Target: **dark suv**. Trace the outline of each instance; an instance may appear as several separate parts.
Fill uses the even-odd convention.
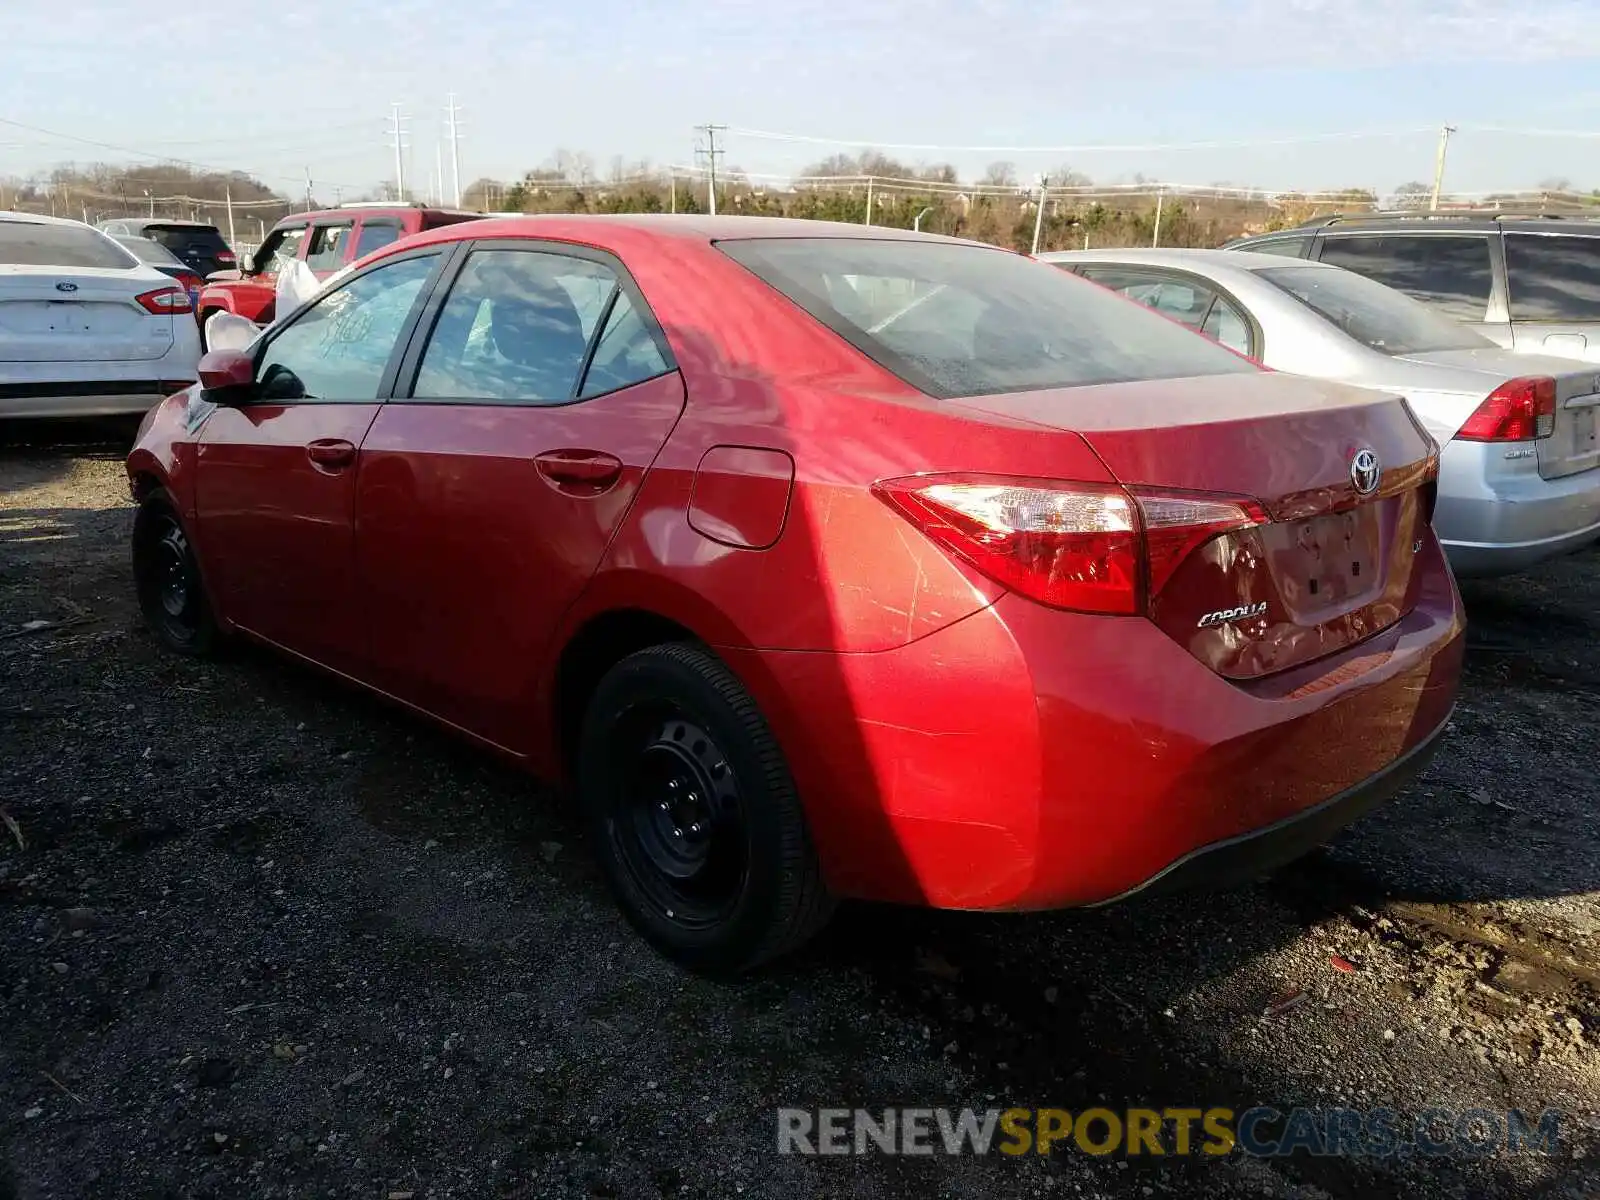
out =
[[[158,243],[195,271],[202,279],[214,272],[235,270],[237,264],[236,255],[226,242],[217,226],[200,222],[151,218],[119,218],[100,222],[97,227],[103,232],[115,236],[142,237]]]
[[[1546,214],[1417,212],[1324,217],[1289,230],[1234,240],[1226,248],[1307,258],[1343,267],[1387,284],[1475,328],[1500,345],[1520,352],[1554,354],[1600,362],[1600,218]]]

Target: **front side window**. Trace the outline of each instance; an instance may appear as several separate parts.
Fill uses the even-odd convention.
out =
[[[1196,330],[1200,328],[1212,303],[1214,292],[1192,280],[1149,272],[1111,268],[1091,267],[1081,271],[1084,276]]]
[[[424,351],[413,394],[419,398],[529,404],[565,403],[575,397],[590,339],[618,283],[611,268],[591,260],[535,250],[484,249],[472,251],[453,284]]]
[[[352,228],[351,224],[320,225],[313,228],[306,258],[307,265],[316,270],[334,270],[342,263],[342,252]]]
[[[1600,238],[1573,236],[1544,236],[1508,233],[1505,238],[1510,313],[1512,321],[1587,322],[1600,321]]]
[[[1259,269],[1256,274],[1298,301],[1355,340],[1372,349],[1391,356],[1447,350],[1488,348],[1494,344],[1479,334],[1443,316],[1398,291],[1366,277],[1347,271],[1309,265]]]
[[[750,239],[716,243],[724,252],[889,371],[926,394],[943,399],[1070,386],[1253,372],[1256,368],[1219,347],[1054,266],[984,246],[860,238]]]
[[[1396,289],[1456,319],[1477,322],[1484,320],[1494,277],[1488,235],[1445,236],[1440,234],[1326,237],[1320,261],[1354,271]]]
[[[423,286],[439,259],[432,254],[393,261],[357,276],[311,305],[269,342],[256,367],[257,399],[264,402],[359,402],[376,400],[384,373]]]
[[[276,275],[287,269],[298,257],[300,245],[306,234],[305,227],[295,227],[272,231],[256,253],[256,261],[259,272]]]

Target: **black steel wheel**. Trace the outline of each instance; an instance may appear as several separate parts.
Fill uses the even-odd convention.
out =
[[[820,928],[832,910],[795,790],[775,740],[749,695],[725,665],[702,646],[669,643],[628,656],[604,677],[591,699],[582,734],[578,779],[598,859],[626,916],[660,952],[692,969],[714,974],[743,972],[795,947]]]
[[[181,653],[197,655],[210,651],[216,639],[216,627],[201,580],[198,564],[184,528],[169,495],[160,488],[144,499],[135,520],[133,540],[133,567],[140,608],[147,625],[166,646]]]

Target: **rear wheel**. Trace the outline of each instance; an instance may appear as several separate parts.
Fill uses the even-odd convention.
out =
[[[748,693],[723,663],[700,646],[681,643],[653,647],[625,658],[602,679],[589,704],[580,747],[579,783],[596,855],[627,918],[659,952],[691,969],[717,975],[745,971],[799,946],[825,923],[832,909],[793,783],[776,741]]]
[[[197,656],[211,652],[217,640],[217,627],[201,582],[197,561],[170,494],[157,488],[144,499],[135,518],[133,537],[133,568],[139,605],[146,624],[164,645],[179,653]]]

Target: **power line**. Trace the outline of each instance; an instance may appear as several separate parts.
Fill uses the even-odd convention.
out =
[[[964,153],[1028,154],[1058,154],[1160,152],[1187,150],[1283,146],[1330,141],[1409,137],[1436,131],[1434,127],[1416,127],[1404,129],[1325,133],[1263,139],[1236,139],[1162,143],[1124,144],[1089,144],[1044,146],[935,144],[931,143],[897,143],[884,141],[825,137],[734,127],[726,129],[730,134],[761,139],[827,146],[845,146],[885,150]]]
[[[63,140],[152,160],[158,163],[170,163],[219,174],[256,174],[256,177],[298,182],[300,177],[292,176],[254,173],[235,167],[228,167],[175,157],[62,132],[6,118],[0,116],[0,125],[17,128]],[[345,184],[351,188],[359,185]]]

